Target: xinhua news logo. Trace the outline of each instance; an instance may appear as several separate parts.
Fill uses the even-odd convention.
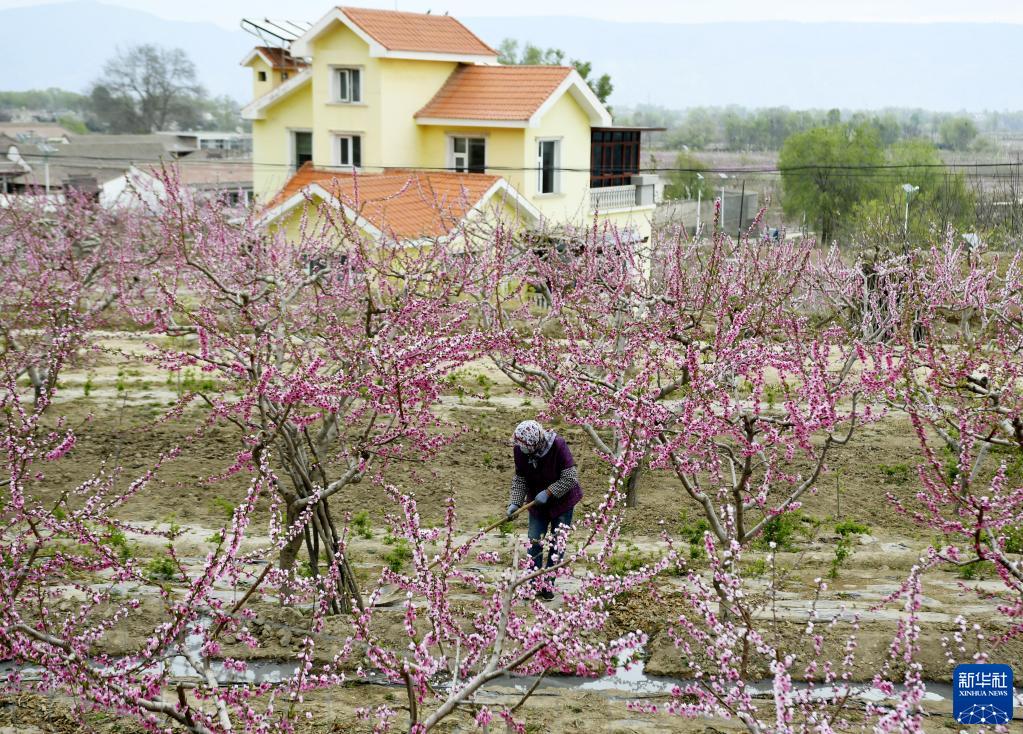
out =
[[[961,724],[994,725],[1006,725],[1013,719],[1013,672],[1010,666],[1001,664],[962,664],[955,668],[953,679],[953,714],[956,721]]]

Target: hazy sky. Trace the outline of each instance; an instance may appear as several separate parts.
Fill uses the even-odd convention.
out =
[[[517,0],[512,3],[477,0],[287,0],[105,0],[110,4],[145,10],[170,19],[214,22],[234,29],[241,17],[284,17],[311,21],[320,18],[334,3],[422,12],[449,13],[464,17],[480,16],[545,15],[580,16],[622,21],[698,22],[740,20],[864,21],[869,22],[925,22],[948,21],[1023,23],[1023,2],[1019,0],[823,0],[643,0]],[[55,0],[0,0],[0,8],[51,3]]]

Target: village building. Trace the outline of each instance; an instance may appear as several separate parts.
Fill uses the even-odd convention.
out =
[[[328,201],[368,226],[365,233],[411,239],[439,236],[437,206],[447,208],[442,218],[450,231],[458,225],[458,217],[489,210],[529,228],[582,227],[610,224],[636,238],[647,238],[659,188],[657,176],[641,173],[641,129],[614,127],[611,115],[576,70],[568,66],[511,66],[498,64],[498,53],[453,16],[345,7],[333,9],[311,26],[302,26],[293,34],[279,33],[280,47],[258,46],[241,61],[252,70],[254,99],[242,111],[253,127],[253,177],[256,200],[267,205],[267,218],[291,227],[310,201]]]

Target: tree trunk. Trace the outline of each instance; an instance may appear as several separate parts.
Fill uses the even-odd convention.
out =
[[[630,508],[634,508],[638,506],[638,491],[639,481],[642,469],[642,466],[636,466],[626,480],[626,507]]]
[[[279,558],[279,569],[285,573],[285,579],[281,586],[280,597],[282,606],[290,606],[290,599],[294,592],[294,581],[297,573],[296,564],[299,552],[305,537],[300,533],[281,550]],[[297,516],[297,512],[294,507],[294,503],[297,498],[289,497],[286,501],[287,509],[286,514],[288,528],[294,522]]]

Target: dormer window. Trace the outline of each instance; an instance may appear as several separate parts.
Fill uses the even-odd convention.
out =
[[[361,96],[361,70],[356,68],[336,68],[333,70],[334,78],[334,101],[341,103],[359,103],[362,101]]]
[[[258,71],[257,74],[257,78],[259,82],[266,82],[267,80],[267,72],[265,71]]]

